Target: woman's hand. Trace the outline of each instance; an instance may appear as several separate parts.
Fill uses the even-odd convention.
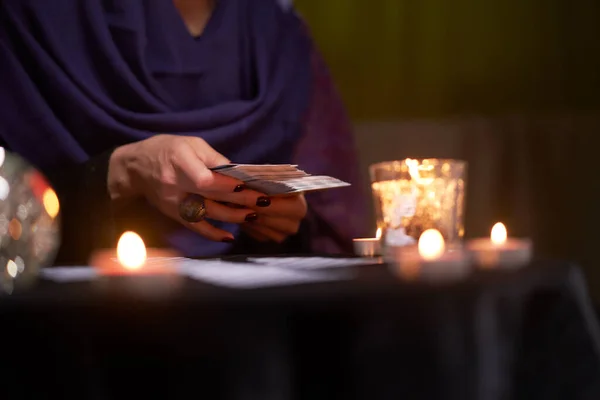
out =
[[[263,209],[256,209],[257,215],[257,219],[244,224],[243,229],[248,235],[257,240],[265,242],[272,241],[279,243],[283,242],[288,237],[298,232],[299,227],[307,212],[307,205],[304,195],[299,195],[280,197],[275,197],[271,198],[271,205]]]
[[[275,213],[269,214],[268,221],[278,221],[279,215],[290,208],[278,200],[273,202],[263,194],[244,188],[242,182],[226,176],[212,172],[210,168],[230,163],[228,159],[216,151],[201,138],[170,135],[157,135],[145,140],[120,147],[113,153],[109,164],[108,183],[109,194],[116,203],[132,198],[143,196],[162,212],[188,228],[212,240],[219,241],[234,241],[231,233],[215,227],[206,221],[193,223],[183,220],[179,213],[179,206],[182,200],[191,193],[199,194],[205,198],[206,218],[240,224],[259,218],[258,212],[273,206]],[[221,203],[232,203],[242,206],[237,208],[229,207]]]

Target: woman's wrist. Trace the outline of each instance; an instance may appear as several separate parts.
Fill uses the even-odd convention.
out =
[[[120,202],[137,197],[139,194],[136,189],[132,177],[132,170],[131,166],[134,160],[135,148],[135,143],[117,147],[109,159],[109,163],[107,181],[107,188],[111,200],[115,202]]]

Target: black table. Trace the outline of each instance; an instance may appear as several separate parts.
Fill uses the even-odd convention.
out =
[[[41,282],[35,289],[0,299],[0,340],[2,352],[0,399],[76,398],[81,399],[150,398],[258,399],[262,400],[311,399],[600,399],[600,333],[579,268],[567,264],[544,262],[516,271],[480,271],[460,283],[441,285],[397,280],[385,264],[355,268],[355,280],[250,290],[231,290],[184,279],[177,290],[158,297],[131,290],[122,280],[65,284]]]

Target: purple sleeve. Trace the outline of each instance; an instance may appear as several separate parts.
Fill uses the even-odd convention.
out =
[[[307,218],[310,228],[312,251],[320,253],[352,252],[352,238],[362,237],[366,234],[368,217],[371,213],[360,179],[360,167],[350,122],[325,62],[314,45],[311,60],[313,78],[311,99],[305,122],[304,132],[296,150],[294,162],[309,173],[316,175],[327,175],[352,183],[351,187],[328,190],[306,194],[309,210]]]

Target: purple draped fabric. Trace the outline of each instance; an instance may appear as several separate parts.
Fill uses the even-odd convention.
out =
[[[305,28],[295,13],[275,0],[219,0],[201,38],[191,38],[172,0],[123,1],[119,0],[4,0],[0,7],[0,137],[9,147],[41,168],[79,164],[106,150],[160,133],[199,136],[233,161],[241,163],[298,163],[309,171],[329,174],[348,179],[342,164],[354,164],[353,153],[343,150],[353,146],[344,117],[342,126],[310,117],[311,87],[313,108],[320,97],[311,57],[311,44]],[[157,213],[147,217],[155,221],[156,229],[165,232],[171,245],[190,257],[226,253],[231,245],[209,242]],[[338,152],[320,152],[322,157],[305,157],[302,148],[323,139],[322,149],[340,145]],[[311,213],[322,215],[332,207],[328,203],[336,199],[316,194],[311,201]],[[223,228],[238,234],[239,226],[221,224]],[[327,223],[337,231],[335,218]],[[332,118],[342,108],[336,106]]]
[[[307,195],[309,210],[310,232],[313,251],[323,253],[350,252],[351,248],[352,238],[373,236],[375,232],[367,230],[369,217],[369,203],[361,185],[360,167],[352,128],[341,99],[334,85],[328,69],[321,55],[314,46],[311,56],[311,68],[313,76],[312,92],[309,110],[305,120],[304,133],[300,139],[294,155],[294,163],[304,167],[307,172],[317,175],[327,174],[352,183],[352,187],[342,189],[311,193]]]

